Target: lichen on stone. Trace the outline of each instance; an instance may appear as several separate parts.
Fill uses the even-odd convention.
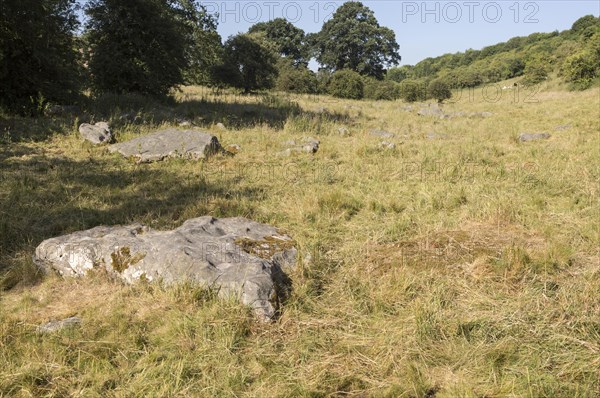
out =
[[[295,242],[290,239],[283,239],[272,236],[268,236],[261,240],[256,240],[244,237],[236,240],[235,244],[242,248],[244,252],[251,254],[263,259],[268,259],[272,258],[274,254],[295,248]]]
[[[115,271],[119,273],[122,273],[126,270],[131,266],[137,264],[145,258],[145,254],[141,253],[137,253],[132,256],[130,248],[125,246],[117,250],[111,254],[112,262],[112,266]]]

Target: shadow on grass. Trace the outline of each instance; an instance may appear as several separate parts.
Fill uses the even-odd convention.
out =
[[[53,134],[64,134],[76,131],[80,123],[104,121],[108,121],[114,130],[130,127],[155,127],[166,124],[177,126],[186,121],[193,127],[207,128],[222,122],[228,129],[240,129],[266,125],[274,129],[283,129],[289,119],[296,117],[318,121],[344,122],[349,120],[348,114],[327,111],[311,112],[302,110],[297,103],[283,96],[265,93],[252,95],[241,95],[235,94],[215,95],[205,91],[199,93],[183,94],[178,95],[178,99],[171,97],[161,100],[134,94],[106,94],[89,100],[80,106],[76,107],[69,106],[65,107],[54,106],[49,109],[50,116],[36,118],[0,116],[0,144],[25,141],[43,141]]]
[[[170,229],[180,225],[185,219],[207,215],[222,216],[250,216],[254,209],[253,199],[260,198],[262,194],[259,189],[242,188],[232,180],[208,181],[192,174],[187,175],[175,164],[164,163],[159,166],[137,165],[115,159],[77,161],[63,157],[50,159],[41,153],[29,153],[24,157],[8,157],[8,153],[21,153],[21,144],[12,144],[10,152],[0,152],[0,288],[10,288],[11,283],[2,283],[2,274],[29,261],[36,246],[45,239],[102,225],[119,225],[140,222],[158,229]]]

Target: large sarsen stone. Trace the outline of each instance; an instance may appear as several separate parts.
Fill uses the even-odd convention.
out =
[[[100,227],[46,240],[37,247],[34,258],[37,264],[47,270],[54,270],[66,277],[81,277],[94,268],[103,268],[111,275],[128,283],[140,280],[159,281],[169,284],[188,282],[197,283],[209,288],[217,289],[220,296],[236,296],[243,303],[254,308],[262,318],[272,319],[279,304],[289,292],[290,286],[286,271],[295,265],[297,254],[294,241],[275,227],[254,222],[244,218],[216,219],[212,217],[202,217],[189,220],[180,227],[171,231],[156,231],[140,224],[126,226]]]
[[[126,142],[112,145],[108,148],[112,152],[118,152],[127,157],[131,157],[136,159],[140,162],[152,162],[164,160],[165,158],[176,157],[196,160],[206,158],[223,150],[217,138],[205,132],[194,130],[187,130],[167,129],[155,132],[148,135],[141,136]]]

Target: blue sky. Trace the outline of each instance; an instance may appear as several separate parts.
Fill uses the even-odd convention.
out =
[[[403,64],[414,64],[425,58],[461,51],[471,48],[476,49],[507,40],[515,36],[522,36],[537,32],[547,32],[569,29],[574,21],[587,14],[600,15],[600,0],[577,1],[558,0],[536,1],[469,1],[407,1],[379,0],[362,2],[373,10],[380,24],[394,30],[399,44]],[[318,32],[323,24],[343,1],[287,1],[267,0],[247,1],[201,0],[209,11],[220,12],[218,31],[224,39],[233,34],[246,31],[255,23],[283,16],[307,32]]]

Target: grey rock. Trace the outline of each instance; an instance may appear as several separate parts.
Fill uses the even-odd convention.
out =
[[[43,325],[41,325],[36,329],[37,333],[44,334],[52,333],[68,328],[72,327],[77,326],[82,323],[81,319],[77,317],[72,317],[62,320],[58,320],[49,322]]]
[[[425,137],[430,140],[446,139],[446,135],[433,132],[428,132]]]
[[[570,124],[566,124],[564,125],[560,125],[555,127],[555,130],[558,131],[562,131],[567,130],[572,128],[572,125]]]
[[[383,141],[379,144],[380,148],[387,150],[392,150],[396,148],[396,144],[387,141]]]
[[[109,143],[113,139],[112,133],[109,126],[106,122],[99,122],[94,125],[89,124],[85,123],[80,125],[79,132],[82,138],[96,145],[105,144]]]
[[[178,124],[180,128],[181,127],[191,127],[192,125],[193,124],[189,121],[182,121]]]
[[[347,137],[351,135],[349,129],[345,127],[341,127],[337,129],[339,135],[343,137]]]
[[[493,116],[493,113],[489,112],[473,112],[475,113],[470,113],[469,117],[474,117],[487,118]]]
[[[550,139],[551,135],[547,133],[536,133],[532,134],[528,133],[523,133],[519,135],[518,140],[521,142],[527,142],[534,141]]]
[[[377,137],[384,138],[394,138],[395,136],[395,134],[382,130],[371,130],[370,133],[370,135]]]
[[[305,137],[298,141],[291,140],[284,142],[284,146],[288,146],[291,147],[286,149],[279,155],[286,156],[290,156],[294,154],[301,154],[305,153],[312,154],[316,153],[320,147],[320,141],[311,137]]]
[[[431,106],[433,107],[425,108],[421,108],[417,114],[417,115],[422,116],[429,116],[443,118],[445,117],[444,113],[441,109],[436,106]]]
[[[223,150],[217,138],[205,132],[196,130],[187,130],[168,129],[158,131],[148,135],[138,137],[130,141],[109,146],[110,152],[117,152],[126,157],[131,157],[136,159],[140,162],[153,162],[175,157],[189,159],[193,160],[204,159]]]
[[[45,270],[53,270],[66,277],[84,277],[91,269],[104,269],[110,276],[128,283],[139,281],[156,282],[160,281],[168,285],[191,282],[217,291],[220,297],[235,297],[244,304],[252,307],[262,319],[272,319],[279,303],[284,300],[290,289],[289,280],[286,272],[295,266],[297,251],[293,240],[273,226],[257,223],[244,218],[216,219],[210,216],[188,220],[180,227],[171,231],[157,231],[140,224],[109,227],[103,226],[43,241],[36,249],[34,259],[36,263]]]
[[[223,131],[227,130],[224,124],[222,123],[217,123],[216,126],[216,128]]]
[[[236,144],[232,144],[230,145],[229,145],[224,149],[228,152],[234,154],[236,154],[241,151],[241,146]]]

